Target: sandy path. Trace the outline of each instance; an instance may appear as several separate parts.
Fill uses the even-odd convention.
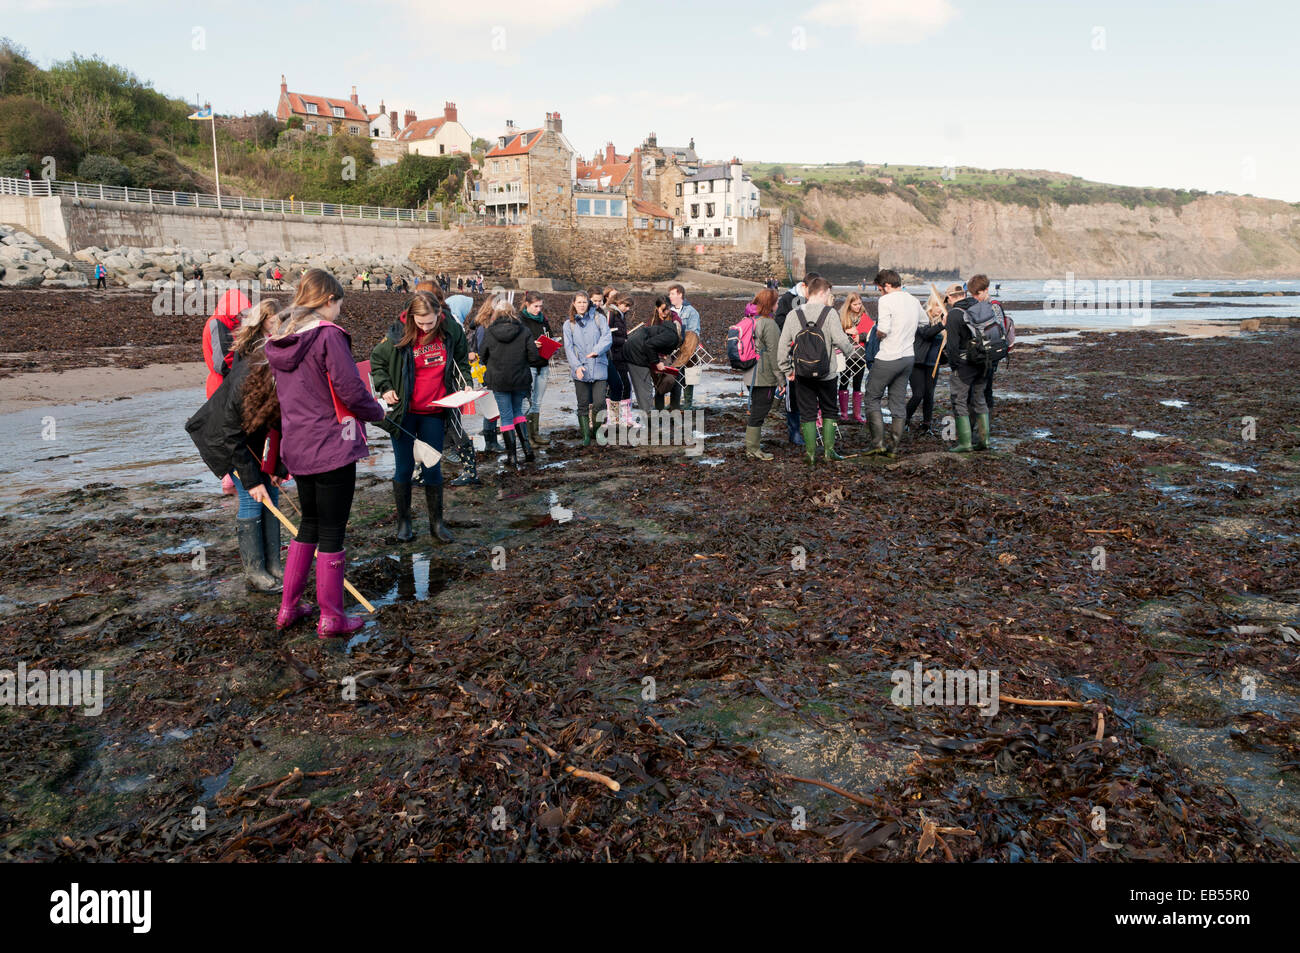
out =
[[[0,379],[0,414],[10,413],[37,405],[62,405],[90,400],[114,400],[143,393],[201,386],[206,377],[206,368],[202,361],[173,364],[156,364],[141,368],[120,368],[116,367],[80,368],[66,371],[22,373]]]

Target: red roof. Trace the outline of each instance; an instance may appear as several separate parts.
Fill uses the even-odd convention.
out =
[[[630,164],[620,164],[599,166],[587,164],[579,164],[577,172],[577,179],[598,182],[603,178],[608,177],[610,182],[602,187],[613,189],[620,187],[627,178],[632,168]]]
[[[419,120],[404,127],[398,134],[396,138],[405,141],[423,140],[435,137],[441,126],[446,121],[444,116],[432,119]]]
[[[521,155],[527,154],[540,139],[544,129],[538,128],[520,132],[514,136],[507,139],[504,146],[496,146],[487,152],[485,157],[499,157]]]
[[[664,209],[649,202],[637,199],[633,199],[631,203],[633,208],[640,213],[653,217],[669,219],[673,217],[671,213]]]
[[[349,99],[336,99],[292,92],[287,92],[291,112],[302,115],[317,115],[326,118],[338,118],[358,121],[364,123],[369,121],[365,112]],[[335,117],[333,111],[333,107],[341,107],[344,114],[340,117]],[[306,108],[308,103],[316,104],[317,112],[313,114]]]

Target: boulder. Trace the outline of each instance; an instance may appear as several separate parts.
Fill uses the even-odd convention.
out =
[[[67,272],[55,278],[46,278],[42,283],[42,287],[67,288],[84,288],[88,286],[89,282],[85,275],[83,275],[78,272]]]
[[[92,246],[93,247],[82,249],[74,253],[73,258],[84,263],[92,264],[97,263],[99,255],[103,254],[102,250]]]
[[[17,288],[22,289],[39,287],[45,279],[41,271],[20,267],[7,270],[3,279],[0,279],[0,285],[9,288]]]
[[[138,279],[127,282],[128,289],[132,291],[138,291],[149,292],[154,290],[154,285],[152,281]]]
[[[112,254],[102,259],[101,263],[108,269],[115,273],[122,273],[134,270],[134,265],[125,257],[120,255]]]

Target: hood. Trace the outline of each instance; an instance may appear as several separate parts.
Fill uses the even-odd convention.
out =
[[[487,332],[494,340],[504,343],[509,343],[525,333],[525,329],[520,322],[507,318],[500,318],[487,328]]]
[[[448,311],[454,316],[458,323],[463,325],[466,319],[473,307],[473,298],[466,295],[452,295],[445,299],[445,305]]]
[[[252,302],[240,291],[236,289],[231,289],[226,291],[218,304],[211,317],[221,320],[228,328],[233,329],[239,322],[240,313],[252,306]]]
[[[274,371],[291,371],[297,368],[314,348],[318,337],[326,327],[338,327],[327,323],[319,323],[308,327],[296,333],[268,340],[264,348],[267,362]]]

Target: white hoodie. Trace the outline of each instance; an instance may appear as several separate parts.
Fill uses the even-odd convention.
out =
[[[880,340],[879,352],[876,356],[876,361],[892,361],[914,357],[914,339],[919,322],[928,322],[928,318],[918,300],[911,294],[901,289],[882,296],[879,301],[878,336]]]

